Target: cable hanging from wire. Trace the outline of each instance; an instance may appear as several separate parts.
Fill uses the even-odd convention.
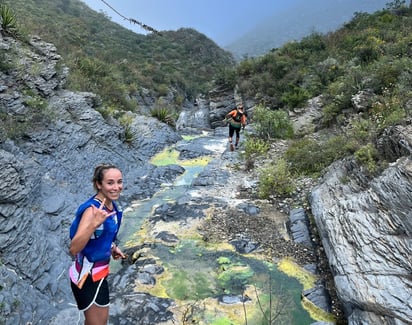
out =
[[[139,26],[148,31],[154,33],[158,35],[161,35],[161,33],[155,29],[137,20],[132,18],[128,18],[119,12],[104,0],[101,0],[103,3],[118,15],[124,19],[128,21],[133,24],[139,25]]]

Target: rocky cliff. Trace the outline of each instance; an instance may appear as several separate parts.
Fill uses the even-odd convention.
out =
[[[366,172],[351,159],[338,162],[330,167],[320,183],[310,195],[311,207],[329,262],[338,294],[344,306],[350,324],[412,324],[412,307],[410,303],[412,292],[412,261],[410,256],[412,245],[412,163],[410,156],[399,157],[378,177],[370,178]],[[412,137],[412,128],[410,124],[405,126],[397,126],[387,132],[379,141],[381,150],[393,153],[392,158],[397,158],[396,151],[398,154],[405,151],[405,143],[410,148]]]
[[[72,298],[68,285],[66,272],[71,259],[68,253],[68,235],[67,230],[77,206],[86,196],[94,194],[91,184],[92,171],[95,165],[102,162],[111,162],[122,168],[126,182],[121,203],[128,204],[133,198],[145,198],[154,193],[163,182],[170,182],[182,171],[178,169],[157,168],[148,163],[149,158],[168,144],[176,142],[181,137],[166,125],[152,118],[131,115],[130,132],[134,135],[132,141],[126,143],[124,130],[117,121],[110,119],[106,120],[96,110],[99,100],[94,94],[70,92],[62,88],[68,71],[64,67],[54,46],[34,37],[26,44],[9,37],[0,37],[0,46],[2,57],[2,70],[0,74],[0,115],[1,119],[0,146],[0,219],[1,223],[0,238],[0,322],[9,324],[44,323]]]

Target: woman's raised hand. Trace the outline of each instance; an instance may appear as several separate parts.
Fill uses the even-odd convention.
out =
[[[111,212],[107,212],[104,208],[106,199],[104,198],[101,203],[99,208],[98,208],[93,205],[91,206],[92,210],[92,213],[96,222],[96,227],[100,226],[107,218],[117,213],[116,212],[116,211]]]

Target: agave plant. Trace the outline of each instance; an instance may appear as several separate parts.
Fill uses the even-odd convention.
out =
[[[175,128],[175,119],[174,119],[172,114],[171,114],[169,109],[165,107],[156,107],[158,108],[153,108],[151,111],[151,116],[157,118],[158,120],[167,124],[173,128]]]
[[[2,4],[1,6],[0,4],[0,25],[2,29],[2,31],[11,35],[16,34],[17,30],[17,20],[15,15],[13,11],[6,5]]]

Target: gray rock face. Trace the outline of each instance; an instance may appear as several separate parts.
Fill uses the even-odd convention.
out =
[[[412,262],[410,256],[412,245],[412,161],[408,158],[401,158],[393,164],[378,177],[370,180],[360,172],[360,167],[350,160],[337,163],[331,166],[322,183],[310,195],[311,206],[334,277],[338,294],[345,307],[350,324],[410,324],[412,317],[412,307],[410,303],[412,294]]]
[[[1,125],[0,140],[0,212],[0,303],[2,307],[0,321],[5,317],[7,324],[44,323],[60,310],[66,308],[74,301],[70,289],[67,272],[71,259],[68,253],[68,228],[78,205],[94,193],[91,181],[94,166],[102,162],[115,163],[123,172],[125,187],[120,203],[128,203],[135,198],[143,198],[150,196],[160,188],[161,183],[173,181],[182,170],[166,168],[157,168],[149,163],[149,158],[169,144],[174,143],[181,138],[175,131],[153,118],[131,115],[130,131],[134,136],[128,143],[124,139],[125,129],[116,120],[107,120],[95,109],[99,99],[92,93],[76,93],[62,89],[67,70],[57,72],[56,66],[60,59],[53,45],[45,43],[34,37],[27,46],[5,36],[0,39],[0,48],[6,49],[5,60],[11,64],[7,73],[0,72],[0,115],[8,117],[7,123]],[[35,120],[36,124],[28,125],[36,109],[42,111],[47,118]],[[14,55],[21,56],[21,66],[14,66]],[[38,67],[39,73],[30,73],[31,66]],[[28,71],[24,75],[18,71]]]
[[[197,130],[198,129],[210,129],[211,126],[209,122],[209,110],[208,101],[202,98],[198,98],[195,105],[185,109],[181,112],[178,119],[176,123],[176,129],[180,130],[192,128]]]
[[[305,245],[309,248],[313,248],[313,244],[311,238],[309,230],[309,221],[305,211],[303,208],[294,209],[290,212],[289,219],[289,230],[294,241],[295,242]]]
[[[197,129],[214,129],[222,126],[222,122],[228,112],[235,108],[238,101],[241,101],[237,97],[235,92],[232,93],[226,89],[214,89],[209,94],[209,98],[199,98],[197,101],[197,105],[188,109],[183,110],[180,114],[176,125],[179,130],[184,128],[186,130],[190,128]],[[247,112],[249,106],[245,105],[246,110]]]
[[[356,113],[362,112],[366,112],[368,108],[370,108],[373,99],[376,95],[370,90],[363,90],[365,91],[361,91],[352,97],[351,101],[354,109]]]
[[[397,125],[387,129],[382,134],[377,141],[377,147],[380,155],[390,162],[396,161],[399,157],[406,156],[412,154],[412,121],[408,120],[406,125]]]
[[[291,110],[289,113],[290,120],[293,122],[294,128],[294,132],[297,134],[307,134],[311,133],[315,130],[315,126],[322,116],[322,111],[321,96],[312,99],[308,101],[307,106],[303,109],[296,109],[292,112]]]

